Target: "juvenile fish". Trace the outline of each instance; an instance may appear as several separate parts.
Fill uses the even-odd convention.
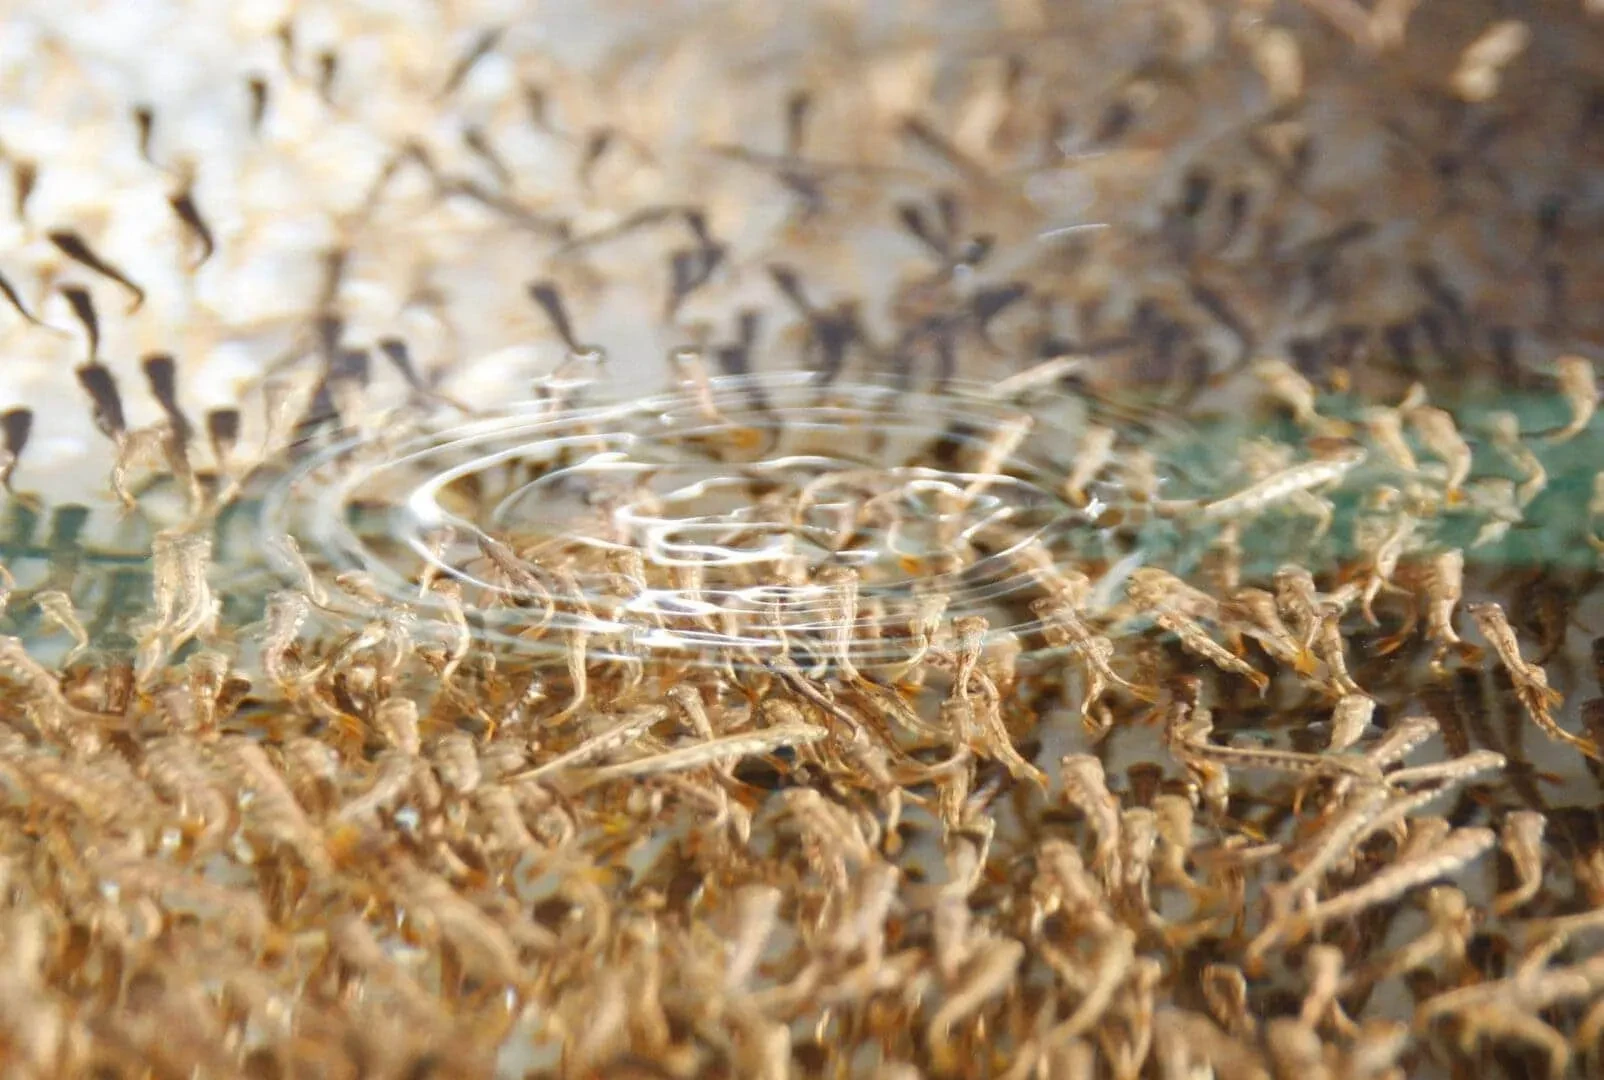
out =
[[[174,358],[167,354],[152,354],[142,359],[141,366],[153,395],[169,419],[180,442],[188,443],[193,429],[192,425],[179,405],[177,398],[176,364]]]
[[[647,776],[698,768],[734,758],[767,753],[780,749],[814,742],[828,735],[827,729],[813,725],[792,723],[726,736],[634,760],[601,767],[590,772],[587,778],[595,782],[630,777]]]
[[[129,309],[130,313],[136,311],[143,305],[145,298],[144,290],[113,265],[102,259],[76,233],[69,231],[53,231],[47,234],[49,240],[65,255],[95,272],[116,282],[132,294],[133,302]]]
[[[106,366],[97,361],[79,367],[76,372],[79,382],[91,399],[96,426],[104,434],[115,441],[120,441],[127,431],[127,424],[121,399],[114,376]]]
[[[1257,512],[1298,492],[1311,490],[1339,480],[1366,459],[1364,448],[1350,447],[1331,458],[1318,459],[1288,467],[1236,493],[1202,505],[1199,511],[1202,520],[1209,522],[1227,521]]]
[[[174,212],[195,237],[200,247],[200,254],[191,266],[192,270],[200,267],[214,254],[216,245],[213,233],[202,217],[195,202],[192,190],[187,188],[169,197],[168,202]]]
[[[38,326],[46,325],[29,311],[23,303],[20,296],[8,279],[0,274],[0,292],[18,313],[28,322]]]
[[[91,363],[97,360],[100,340],[100,331],[98,319],[90,293],[84,288],[77,286],[66,286],[61,292],[85,330],[88,343],[88,359]]]
[[[1556,377],[1561,391],[1571,409],[1571,419],[1561,428],[1549,435],[1550,443],[1564,443],[1587,428],[1596,411],[1598,395],[1595,370],[1591,361],[1581,356],[1565,356],[1556,361]]]
[[[31,434],[34,419],[32,410],[21,407],[11,409],[0,415],[0,438],[3,442],[3,451],[0,455],[0,485],[10,491],[12,477]]]

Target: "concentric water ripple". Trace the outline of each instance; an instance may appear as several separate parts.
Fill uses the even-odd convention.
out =
[[[666,654],[687,662],[758,664],[777,655],[875,665],[897,665],[919,655],[939,621],[984,615],[992,635],[1014,634],[1027,651],[1043,647],[1029,602],[1043,592],[1043,575],[1077,568],[1098,579],[1143,560],[1143,545],[1106,526],[1123,490],[1117,482],[1101,484],[1088,506],[1074,506],[1062,489],[1097,403],[1068,394],[1033,395],[1028,406],[999,399],[977,384],[924,394],[875,383],[822,387],[807,373],[729,379],[633,401],[558,408],[545,398],[452,425],[426,426],[409,437],[351,440],[312,459],[271,493],[262,516],[268,538],[290,534],[329,578],[360,570],[390,603],[426,618],[448,618],[453,580],[479,635],[521,649],[561,649],[572,631],[587,634],[591,656]],[[372,603],[329,589],[331,610],[354,619],[372,617]]]

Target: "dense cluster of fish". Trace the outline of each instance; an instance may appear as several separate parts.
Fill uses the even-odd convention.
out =
[[[173,234],[160,284],[102,218],[36,217],[59,163],[5,145],[20,254],[0,269],[24,363],[75,364],[77,404],[19,398],[0,413],[0,1037],[6,1075],[1189,1078],[1556,1077],[1604,1069],[1604,635],[1604,449],[1598,392],[1604,26],[1595,5],[1253,0],[1064,5],[1005,0],[973,26],[914,20],[888,31],[850,3],[814,10],[794,52],[756,4],[729,27],[676,21],[580,73],[515,23],[416,28],[344,4],[271,32],[273,64],[239,73],[245,165],[186,158],[155,104],[121,103],[116,150],[156,177]],[[250,171],[311,167],[288,133],[311,125],[382,149],[356,196],[322,193],[336,227],[309,248],[315,283],[241,316],[217,296],[271,229],[244,214]],[[43,445],[80,410],[99,438],[92,498],[62,499]],[[196,389],[240,350],[268,358],[223,401]]]

